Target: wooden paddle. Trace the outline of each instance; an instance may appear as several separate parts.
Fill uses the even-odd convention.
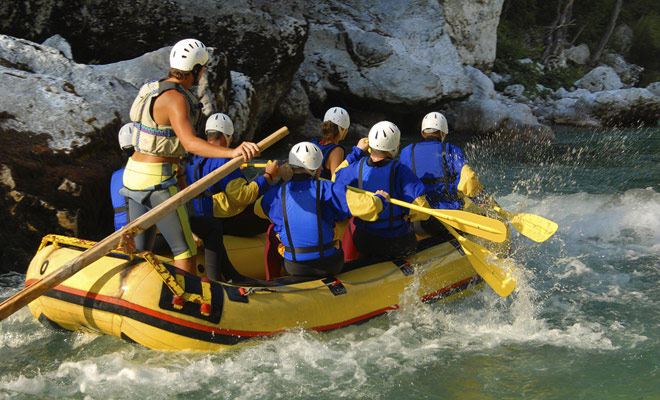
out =
[[[512,293],[516,286],[514,278],[507,271],[506,273],[499,267],[486,260],[495,258],[488,250],[477,244],[467,239],[461,235],[448,224],[443,221],[441,221],[446,228],[459,242],[465,253],[468,260],[476,271],[496,293],[502,297],[506,297]]]
[[[20,291],[0,304],[0,322],[38,297],[44,294],[90,264],[99,259],[112,250],[118,247],[122,238],[126,234],[138,235],[152,226],[161,219],[197,196],[209,187],[240,166],[243,161],[242,157],[236,157],[222,166],[173,196],[169,199],[107,237],[46,277]],[[288,127],[283,127],[258,143],[259,149],[263,151],[288,134]]]
[[[396,205],[428,214],[464,232],[496,242],[503,242],[507,237],[507,228],[502,222],[488,217],[460,210],[434,209],[420,206],[392,198],[390,198],[389,202]],[[350,190],[360,193],[375,195],[375,193],[350,186],[345,186]]]

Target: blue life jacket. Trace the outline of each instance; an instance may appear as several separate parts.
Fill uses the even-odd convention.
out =
[[[332,175],[332,171],[326,167],[326,163],[327,157],[333,149],[341,146],[333,143],[329,143],[322,145],[320,143],[321,140],[318,138],[314,138],[309,140],[310,142],[316,144],[320,149],[323,155],[322,165],[322,169],[320,177],[324,179],[331,179]]]
[[[235,170],[213,185],[208,188],[193,199],[193,204],[195,211],[198,216],[213,216],[213,195],[224,191],[228,183],[237,178],[242,178],[241,170]],[[186,178],[189,185],[192,184],[226,163],[232,159],[218,158],[209,158],[196,155],[189,160],[186,170]]]
[[[460,209],[463,205],[463,201],[459,198],[457,187],[460,177],[461,170],[465,163],[463,152],[456,146],[442,142],[439,138],[429,137],[424,142],[411,144],[401,152],[400,159],[401,163],[408,166],[424,185],[427,199],[432,207],[438,209]]]
[[[275,225],[275,230],[285,248],[284,259],[295,261],[309,261],[332,256],[338,252],[338,242],[334,238],[334,229],[336,221],[346,220],[350,215],[346,201],[346,192],[345,188],[328,181],[313,180],[308,174],[296,174],[288,181],[282,183],[266,193],[261,202],[262,208]]]
[[[374,192],[378,190],[384,190],[390,194],[393,198],[399,197],[396,183],[397,181],[397,161],[393,160],[384,160],[374,164],[370,158],[365,157],[360,159],[357,173],[358,181],[358,188]],[[408,209],[387,202],[383,202],[383,208],[376,221],[367,221],[357,218],[354,221],[355,225],[370,232],[383,236],[389,237],[402,236],[410,232],[411,226],[404,218],[408,213]]]
[[[111,199],[114,211],[114,222],[115,230],[118,230],[125,226],[129,221],[127,199],[119,193],[120,190],[123,186],[123,176],[125,168],[114,171],[111,177],[110,189]]]

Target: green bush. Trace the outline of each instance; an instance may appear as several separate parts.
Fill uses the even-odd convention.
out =
[[[653,82],[658,78],[660,68],[660,15],[656,14],[649,14],[641,17],[633,27],[634,35],[630,53],[631,61],[646,68],[641,84]]]
[[[544,72],[537,67],[535,63],[522,63],[516,60],[509,59],[505,60],[497,58],[494,64],[493,70],[502,75],[510,75],[513,79],[510,81],[525,86],[525,95],[529,96],[536,95],[543,95],[547,94],[538,91],[536,85],[538,83],[549,89],[555,90],[563,87],[567,89],[571,87],[575,81],[585,75],[589,71],[583,66],[559,68],[548,72]],[[501,91],[511,83],[502,83],[495,84],[496,90]]]

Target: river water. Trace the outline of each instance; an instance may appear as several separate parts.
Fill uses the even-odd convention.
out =
[[[485,186],[506,210],[539,214],[560,224],[555,236],[541,245],[519,235],[515,239],[513,259],[516,265],[517,289],[509,298],[500,298],[489,288],[462,300],[426,305],[404,296],[401,309],[363,324],[325,333],[292,331],[270,339],[254,341],[222,353],[155,352],[110,336],[51,331],[39,325],[26,307],[0,323],[0,398],[158,399],[165,398],[226,399],[316,398],[419,399],[431,398],[472,399],[532,398],[537,399],[660,399],[660,137],[660,129],[606,131],[559,131],[557,143],[547,146],[524,146],[498,143],[495,139],[463,144],[466,153]],[[0,300],[21,289],[25,277],[19,273],[0,276]]]

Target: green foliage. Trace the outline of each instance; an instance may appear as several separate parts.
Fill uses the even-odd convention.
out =
[[[652,77],[658,78],[660,68],[660,14],[650,14],[641,17],[633,27],[634,34],[633,43],[630,53],[630,58],[632,62],[643,66],[646,68],[642,83],[648,83],[653,82]]]
[[[512,75],[531,92],[535,90],[524,82],[534,85],[540,83],[548,88],[570,87],[574,81],[587,72],[584,67],[569,67],[544,74],[533,70],[531,66],[518,66],[515,60],[529,58],[538,61],[543,51],[544,39],[556,15],[558,0],[505,0],[502,17],[498,30],[496,72]],[[634,37],[629,61],[646,68],[640,86],[657,80],[660,74],[660,0],[625,0],[617,24],[625,23],[634,29]],[[568,31],[567,42],[576,44],[585,43],[593,50],[600,40],[608,23],[615,0],[574,0],[572,14],[572,22]]]
[[[523,63],[512,59],[508,60],[496,59],[493,70],[499,74],[504,75],[510,75],[512,78],[512,82],[525,86],[525,95],[530,96],[548,94],[539,91],[536,87],[537,83],[542,85],[546,88],[555,90],[563,87],[568,89],[573,85],[575,81],[583,76],[589,71],[584,67],[573,67],[559,68],[549,72],[545,72],[534,63]],[[496,90],[502,91],[510,84],[502,82],[495,85]]]
[[[520,38],[515,30],[511,28],[511,24],[507,22],[502,22],[498,28],[497,45],[497,55],[498,59],[513,60],[529,57],[530,50]]]

